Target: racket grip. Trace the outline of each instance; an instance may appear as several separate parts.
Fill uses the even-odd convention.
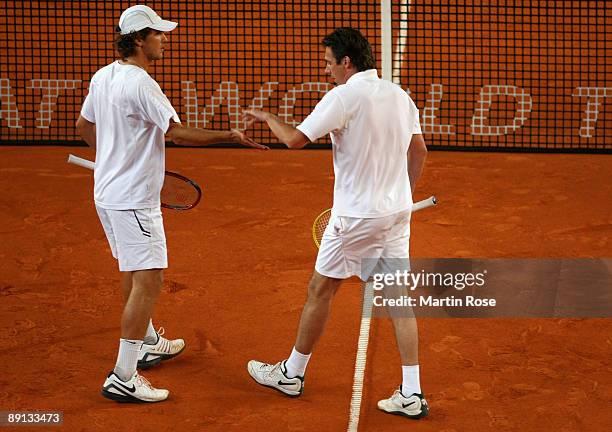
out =
[[[76,165],[92,170],[96,169],[95,168],[95,163],[86,159],[81,158],[74,155],[70,154],[67,162]]]
[[[437,204],[437,200],[435,196],[431,196],[431,197],[413,204],[412,210],[413,212],[418,211],[423,209]]]

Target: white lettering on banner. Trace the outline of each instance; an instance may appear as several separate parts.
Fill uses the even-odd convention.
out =
[[[436,116],[435,112],[438,108],[443,96],[443,86],[440,84],[431,84],[431,89],[422,114],[422,132],[426,133],[446,135],[455,135],[452,125],[447,125],[435,124]]]
[[[600,106],[601,107],[603,98],[612,96],[612,87],[577,87],[572,95],[574,97],[587,97],[587,103],[584,113],[584,117],[579,132],[580,137],[586,138],[590,138],[594,136],[595,126],[598,119]]]
[[[332,87],[332,85],[328,83],[312,82],[306,82],[291,89],[285,94],[278,111],[278,115],[284,122],[296,127],[300,122],[293,120],[293,114],[292,114],[296,101],[298,93],[309,92],[327,93]]]
[[[523,126],[532,110],[532,97],[524,89],[510,85],[484,85],[480,90],[471,123],[471,134],[477,136],[500,136],[512,133]],[[191,81],[182,81],[183,105],[187,124],[194,127],[205,128],[219,111],[221,106],[226,105],[231,128],[244,129],[245,125],[241,120],[242,108],[240,104],[239,84],[229,81],[221,82],[207,105],[200,112],[195,84]],[[30,89],[42,90],[42,96],[34,126],[40,129],[50,129],[53,115],[60,92],[67,90],[78,90],[81,86],[82,80],[31,79]],[[599,116],[606,98],[612,97],[612,87],[576,87],[571,95],[576,98],[586,98],[586,105],[578,135],[583,138],[593,138]],[[440,108],[444,95],[443,85],[432,83],[421,116],[423,134],[456,135],[455,126],[451,124],[440,124],[436,113]],[[284,94],[277,111],[280,119],[294,126],[300,123],[292,117],[299,94],[312,92],[324,94],[332,88],[331,84],[320,82],[306,82],[291,88]],[[23,129],[21,118],[11,84],[11,80],[7,78],[0,78],[0,125],[12,129]],[[514,98],[516,105],[515,116],[510,125],[487,125],[487,117],[496,96],[508,96]],[[253,109],[265,109],[264,106],[278,88],[280,82],[266,82],[258,90],[249,107]],[[313,102],[310,97],[302,103],[309,107]],[[557,107],[545,107],[552,111]],[[404,90],[410,95],[410,88]],[[72,115],[62,110],[62,114]]]
[[[259,90],[259,95],[253,99],[251,105],[248,107],[251,109],[262,109],[265,101],[269,99],[269,98],[274,92],[276,88],[279,84],[278,82],[266,82]]]
[[[214,117],[216,109],[220,107],[225,99],[231,126],[235,127],[239,119],[239,89],[237,84],[233,82],[221,82],[218,89],[211,97],[209,104],[205,106],[201,114],[199,110],[196,89],[193,81],[183,81],[183,91],[188,125],[193,127],[206,128],[209,121]]]
[[[3,77],[0,81],[0,119],[4,118],[7,122],[8,128],[21,128],[19,114],[17,106],[13,96],[11,93],[10,80]]]
[[[196,85],[191,81],[182,81],[183,98],[187,125],[193,127],[206,128],[208,122],[212,120],[216,111],[225,101],[230,121],[230,128],[240,129],[244,129],[244,125],[241,121],[241,109],[238,83],[232,82],[221,82],[216,92],[211,97],[210,103],[205,106],[202,113],[199,112]],[[266,82],[259,90],[259,94],[253,99],[249,108],[254,109],[262,109],[264,103],[274,92],[278,82]]]
[[[476,104],[474,115],[472,119],[471,131],[473,135],[494,136],[506,135],[517,130],[524,124],[527,119],[527,115],[531,112],[532,106],[532,98],[526,91],[518,87],[509,85],[484,85],[481,90],[479,99]],[[516,112],[517,114],[514,118],[511,125],[497,126],[486,125],[487,114],[489,111],[493,101],[493,96],[498,96],[503,95],[514,97],[517,101],[518,105]]]
[[[82,81],[80,80],[59,80],[37,79],[31,79],[31,89],[42,89],[43,93],[39,110],[39,115],[37,118],[35,123],[37,128],[44,129],[49,129],[51,122],[53,110],[61,90],[76,90]]]

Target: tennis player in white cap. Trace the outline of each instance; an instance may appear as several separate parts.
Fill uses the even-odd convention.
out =
[[[154,306],[162,287],[163,269],[167,267],[167,250],[160,203],[160,196],[165,170],[165,136],[179,145],[206,145],[221,142],[236,142],[249,147],[266,149],[237,130],[215,131],[182,126],[175,110],[155,80],[149,75],[148,70],[152,63],[163,58],[164,48],[168,41],[166,33],[176,28],[178,23],[162,19],[148,6],[136,5],[122,12],[116,32],[115,43],[120,59],[100,69],[93,77],[77,123],[77,131],[89,145],[96,148],[96,166],[94,174],[94,197],[97,211],[114,256],[118,261],[125,301],[121,323],[121,335],[116,365],[103,384],[102,395],[118,402],[159,402],[168,398],[168,390],[155,388],[137,372],[137,368],[147,368],[180,354],[185,346],[183,339],[169,340],[163,337],[163,329],[155,331],[151,319]]]

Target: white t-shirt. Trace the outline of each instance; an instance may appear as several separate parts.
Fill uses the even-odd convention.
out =
[[[94,197],[96,205],[108,209],[122,210],[159,207],[160,203],[160,192],[163,184],[165,165],[165,133],[169,127],[170,118],[180,123],[177,113],[155,80],[143,69],[133,65],[125,65],[116,61],[102,68],[92,77],[88,93],[80,114],[88,121],[96,124],[96,166],[94,176]]]
[[[418,109],[408,94],[397,85],[379,78],[374,68],[352,75],[345,84],[335,87],[324,96],[311,113],[298,127],[312,142],[330,132],[332,143],[335,179],[333,211],[336,215],[361,218],[381,217],[409,209],[413,205],[407,167],[407,153],[413,134],[421,134]]]

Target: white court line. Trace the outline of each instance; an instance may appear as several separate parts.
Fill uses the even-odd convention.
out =
[[[373,290],[373,282],[365,283],[362,314],[356,359],[352,393],[348,428],[348,432],[357,432],[358,428],[361,405],[363,387],[364,375],[367,359],[367,349],[369,341],[370,323],[371,319]]]

